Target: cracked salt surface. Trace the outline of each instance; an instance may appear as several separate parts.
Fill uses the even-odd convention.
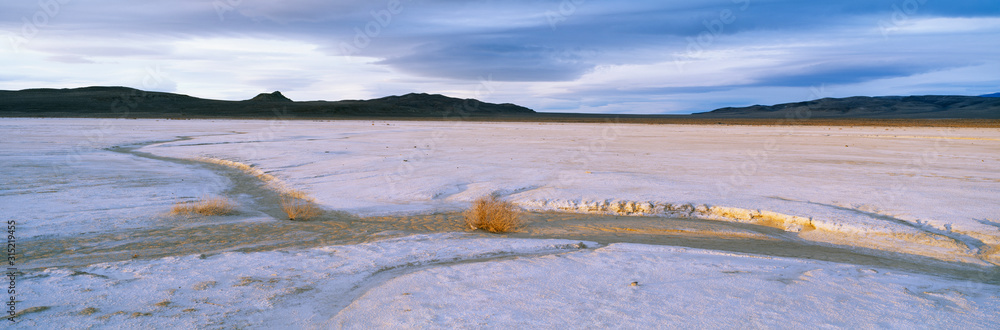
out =
[[[548,324],[635,326],[662,324],[719,327],[736,324],[916,327],[932,326],[989,328],[999,316],[995,246],[1000,233],[994,207],[1000,203],[997,129],[894,128],[901,136],[948,137],[909,139],[874,136],[871,128],[828,129],[823,127],[743,127],[407,122],[375,127],[368,122],[181,121],[70,119],[3,119],[1,157],[11,170],[1,173],[0,208],[18,222],[26,244],[36,243],[68,255],[98,251],[76,243],[129,246],[126,242],[160,238],[163,254],[123,261],[24,270],[20,306],[26,307],[18,327],[53,326],[163,327],[324,326],[542,326]],[[357,215],[413,215],[460,210],[473,198],[496,191],[527,209],[568,211],[613,216],[642,214],[765,226],[773,231],[740,226],[699,229],[665,227],[654,219],[615,222],[560,228],[553,220],[524,231],[533,237],[590,236],[611,242],[621,237],[664,245],[664,237],[702,235],[738,243],[776,240],[907,255],[960,262],[975,270],[965,276],[904,271],[892,264],[852,263],[850,254],[838,263],[685,248],[617,243],[602,247],[573,240],[493,239],[457,234],[411,235],[418,226],[441,231],[454,216],[431,216],[403,230],[357,242],[330,243],[322,247],[276,244],[268,248],[239,245],[192,254],[197,248],[169,249],[171,232],[221,232],[272,225],[276,220],[254,195],[235,196],[242,210],[235,217],[181,218],[163,216],[173,202],[226,193],[240,180],[196,163],[203,156],[248,164],[288,185],[310,192],[324,207]],[[136,149],[162,159],[146,158],[108,148],[164,141]],[[352,219],[314,224],[349,231]]]
[[[329,208],[360,215],[409,214],[462,209],[472,198],[497,192],[526,209],[582,212],[604,214],[682,216],[762,224],[804,233],[800,236],[817,242],[877,249],[982,265],[1000,264],[1000,230],[988,223],[999,221],[994,205],[1000,205],[1000,146],[998,129],[956,128],[893,128],[894,135],[926,137],[918,140],[886,137],[882,128],[781,127],[726,127],[681,125],[657,125],[398,122],[388,126],[370,126],[369,122],[293,122],[237,149],[227,145],[232,141],[243,141],[254,134],[208,136],[144,147],[143,151],[176,158],[213,157],[248,164],[308,192]]]

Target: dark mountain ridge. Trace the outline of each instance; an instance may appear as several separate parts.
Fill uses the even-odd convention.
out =
[[[139,117],[160,118],[242,117],[253,118],[281,116],[322,118],[344,116],[369,117],[395,116],[400,117],[501,115],[506,114],[535,114],[533,110],[512,104],[493,104],[471,99],[452,98],[447,96],[415,93],[369,100],[319,101],[295,102],[278,92],[260,94],[248,100],[240,101],[228,101],[205,99],[179,94],[145,91],[124,87],[86,87],[70,89],[29,89],[17,91],[0,91],[0,116],[15,117]]]
[[[248,101],[263,102],[293,102],[292,100],[286,97],[279,92],[281,91],[276,91],[272,93],[261,93]]]
[[[769,106],[755,105],[747,107],[727,107],[708,112],[692,114],[692,116],[707,118],[785,118],[789,116],[819,118],[916,119],[949,119],[958,118],[981,119],[1000,119],[1000,98],[972,96],[953,96],[927,95],[925,96],[893,96],[871,97],[826,98],[810,101],[780,104]]]
[[[893,119],[1000,119],[1000,97],[958,96],[897,96],[830,98],[768,106],[730,107],[689,115],[632,115],[537,113],[531,109],[508,103],[496,104],[432,94],[415,93],[364,100],[320,101],[293,101],[278,92],[262,93],[248,100],[238,101],[211,100],[180,94],[144,91],[125,87],[85,87],[70,89],[29,89],[17,91],[0,91],[0,117],[103,117],[136,118],[359,118],[395,117],[400,118],[517,118],[525,120],[546,120],[565,121],[611,119],[641,122],[657,121],[733,119],[863,119],[870,120]]]

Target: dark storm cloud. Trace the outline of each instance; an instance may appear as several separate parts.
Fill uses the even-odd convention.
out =
[[[875,29],[880,21],[891,25],[897,12],[912,11],[906,4],[911,2],[918,5],[908,17],[941,15],[988,16],[1000,11],[985,4],[925,4],[923,0],[891,1],[855,1],[823,2],[726,0],[691,3],[684,1],[581,2],[571,10],[562,10],[561,4],[579,1],[562,1],[506,2],[484,1],[417,1],[410,3],[374,36],[364,27],[378,21],[373,14],[356,22],[347,39],[363,35],[371,39],[356,53],[384,59],[381,63],[406,72],[425,76],[458,79],[472,79],[492,72],[499,81],[572,81],[598,64],[639,64],[660,61],[669,56],[666,52],[658,57],[636,57],[631,50],[662,47],[683,51],[697,38],[708,36],[714,43],[700,48],[723,47],[721,39],[749,31],[793,31],[816,30],[819,35],[829,28],[855,25]],[[886,77],[907,73],[898,65],[889,65],[897,69],[873,67],[872,73],[858,70],[855,65],[846,65],[842,71],[829,64],[824,69],[827,73],[814,76],[834,83]],[[480,24],[472,22],[510,19],[510,16],[490,17],[490,8],[505,13],[517,12],[523,18],[508,24]],[[810,76],[804,73],[799,81],[783,75],[762,81],[801,85]],[[736,38],[733,42],[752,45],[758,41]],[[856,79],[848,77],[853,73],[858,74]],[[383,10],[376,5],[372,11]]]
[[[820,82],[824,84],[846,84],[862,82],[877,79],[904,77],[943,68],[939,66],[933,66],[920,63],[890,63],[879,65],[873,63],[863,64],[837,63],[829,64],[818,64],[806,66],[795,72],[790,72],[783,74],[774,74],[754,83],[756,85],[806,87],[813,86]]]

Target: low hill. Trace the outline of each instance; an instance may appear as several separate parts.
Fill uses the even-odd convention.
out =
[[[179,94],[145,91],[124,87],[86,87],[71,89],[29,89],[17,91],[0,91],[0,116],[9,117],[115,117],[156,118],[207,118],[211,117],[272,118],[276,116],[311,118],[344,117],[397,117],[488,116],[514,114],[518,115],[535,114],[533,110],[512,104],[491,104],[472,99],[462,99],[430,94],[409,94],[401,96],[393,96],[370,100],[320,101],[294,102],[278,92],[264,93],[245,101],[228,101],[205,99]]]
[[[708,112],[693,114],[692,116],[706,118],[784,118],[790,116],[820,118],[904,119],[1000,119],[1000,98],[971,96],[887,96],[883,97],[867,97],[825,98],[811,101],[781,104],[770,106],[757,105],[746,107],[727,107]]]
[[[262,93],[245,101],[228,101],[205,99],[180,94],[144,91],[125,87],[86,87],[71,89],[29,89],[17,91],[0,91],[0,117],[107,117],[130,118],[382,118],[455,119],[471,117],[487,120],[582,122],[597,122],[608,121],[650,123],[721,122],[728,120],[764,120],[788,118],[822,120],[856,119],[869,121],[947,119],[1000,121],[1000,97],[956,96],[904,96],[830,98],[768,106],[731,107],[689,115],[641,115],[538,113],[530,109],[509,103],[496,104],[432,94],[414,93],[368,100],[316,101],[295,102],[278,92]]]
[[[255,102],[293,102],[292,100],[286,97],[279,92],[281,91],[276,91],[272,93],[262,93],[249,100]]]

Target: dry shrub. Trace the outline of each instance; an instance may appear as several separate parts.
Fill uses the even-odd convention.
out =
[[[235,209],[231,201],[221,197],[216,197],[210,198],[206,197],[199,201],[195,202],[180,202],[175,204],[172,208],[170,214],[175,215],[187,215],[192,213],[209,216],[229,215],[234,213]]]
[[[996,244],[992,245],[984,245],[984,246],[980,248],[980,255],[988,257],[991,257],[995,255],[1000,254],[1000,244]]]
[[[492,195],[479,198],[472,202],[472,207],[465,212],[465,216],[466,224],[473,229],[482,229],[489,232],[496,233],[501,233],[513,231],[520,223],[519,215],[516,208],[513,203],[500,200],[496,195]]]
[[[280,203],[283,210],[289,218],[291,220],[309,220],[318,216],[322,213],[319,207],[315,204],[315,200],[302,191],[292,190],[287,190],[281,193]]]
[[[283,189],[283,187],[279,180],[275,177],[266,173],[262,170],[254,167],[248,164],[227,160],[214,158],[203,157],[198,160],[210,163],[226,166],[240,170],[247,174],[252,175],[266,183],[274,184]]]

